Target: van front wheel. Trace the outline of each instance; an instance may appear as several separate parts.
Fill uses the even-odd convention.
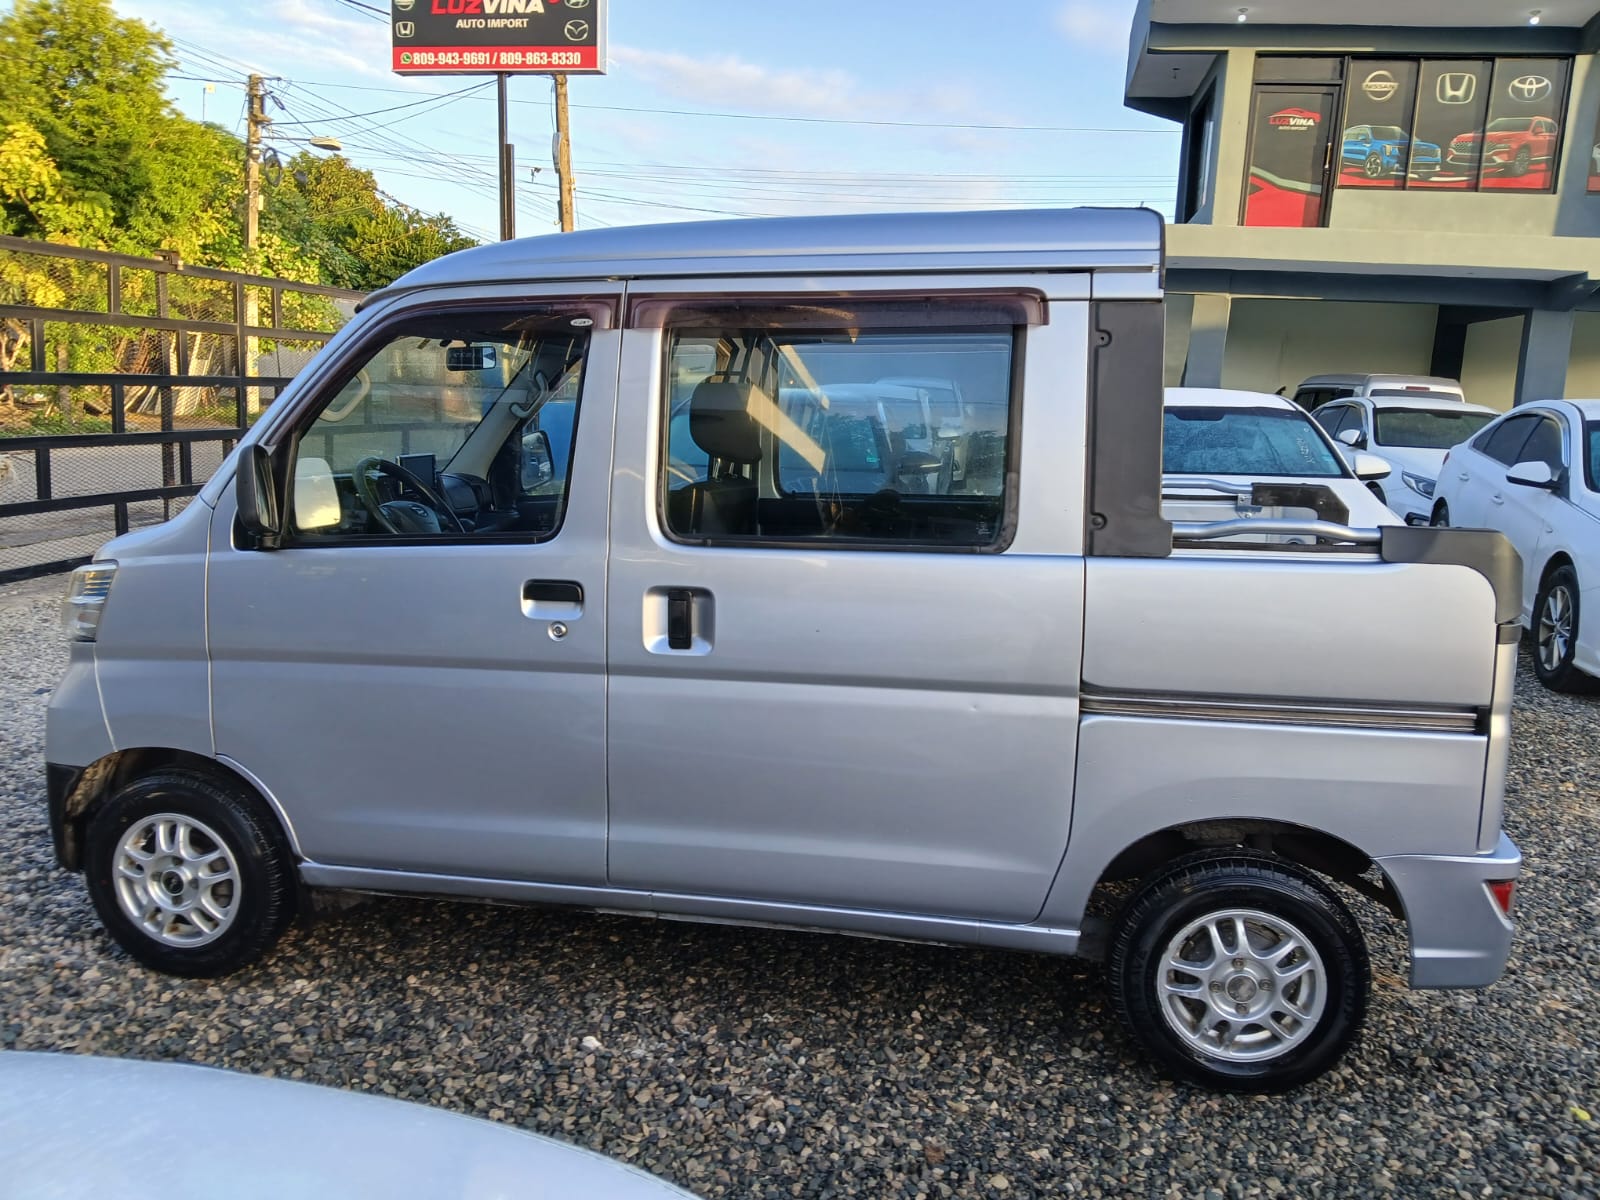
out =
[[[258,959],[277,941],[293,917],[296,894],[292,861],[275,824],[241,788],[193,771],[172,770],[147,775],[124,786],[90,820],[84,845],[87,887],[99,916],[114,940],[136,960],[154,969],[185,977],[213,977],[227,974]]]
[[[1355,1040],[1365,1016],[1371,971],[1360,928],[1336,894],[1315,875],[1274,857],[1247,851],[1207,851],[1180,860],[1142,886],[1123,912],[1109,962],[1112,999],[1129,1032],[1170,1072],[1216,1089],[1243,1092],[1277,1092],[1300,1086],[1329,1070]]]

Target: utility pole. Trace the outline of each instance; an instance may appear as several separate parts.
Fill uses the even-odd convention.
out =
[[[244,243],[246,251],[254,250],[258,240],[261,199],[261,144],[263,131],[268,121],[265,112],[264,76],[251,74],[248,80],[245,232]]]
[[[571,147],[568,105],[568,82],[566,74],[555,74],[554,79],[557,135],[556,162],[560,188],[560,224],[563,232],[572,232],[575,227],[575,192],[571,161]]]
[[[500,203],[500,240],[513,240],[516,236],[515,176],[515,150],[509,139],[508,98],[508,74],[500,72],[497,76],[497,86],[499,125],[499,181]]]

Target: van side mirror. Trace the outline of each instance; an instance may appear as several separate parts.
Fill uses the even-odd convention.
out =
[[[1506,477],[1508,483],[1537,489],[1554,491],[1558,484],[1556,473],[1545,461],[1525,461],[1508,469]]]
[[[528,492],[552,481],[555,475],[552,447],[548,432],[539,429],[523,439],[523,455],[520,474],[522,491]]]
[[[238,466],[235,485],[237,518],[240,527],[250,540],[252,549],[275,550],[281,546],[283,534],[283,516],[278,500],[279,493],[270,451],[259,444],[251,444],[245,448]]]

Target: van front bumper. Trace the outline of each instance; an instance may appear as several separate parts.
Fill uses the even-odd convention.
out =
[[[1375,859],[1400,899],[1408,924],[1411,960],[1410,987],[1432,989],[1485,987],[1499,979],[1506,967],[1514,932],[1513,921],[1500,910],[1487,885],[1519,878],[1521,871],[1521,853],[1502,831],[1496,849],[1486,854],[1466,856],[1400,855]]]

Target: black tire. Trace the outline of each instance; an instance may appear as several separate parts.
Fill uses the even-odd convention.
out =
[[[1525,146],[1518,150],[1511,169],[1511,174],[1516,177],[1522,177],[1528,174],[1532,160],[1531,151]]]
[[[1597,683],[1575,666],[1575,652],[1579,634],[1581,613],[1578,579],[1572,566],[1564,565],[1548,573],[1537,594],[1532,612],[1531,626],[1534,670],[1541,683],[1550,690],[1568,693],[1586,693],[1594,690]],[[1558,636],[1556,625],[1557,610],[1551,607],[1555,602],[1568,614],[1564,647],[1553,644]]]
[[[255,796],[238,785],[197,772],[174,769],[156,772],[128,783],[95,812],[87,826],[84,864],[88,891],[99,916],[114,940],[133,958],[148,967],[174,975],[199,978],[223,976],[257,960],[276,943],[294,917],[298,895],[293,859],[277,823]],[[232,858],[230,875],[205,875],[184,885],[182,870],[165,868],[153,834],[139,846],[153,855],[153,864],[138,867],[142,875],[126,884],[135,898],[126,903],[148,904],[154,919],[163,921],[168,939],[181,939],[186,932],[193,944],[177,944],[145,929],[129,914],[119,893],[117,867],[123,837],[151,819],[165,814],[193,823],[188,844],[196,854],[214,858],[219,848]],[[171,881],[173,904],[188,903],[192,911],[200,889],[214,902],[220,897],[226,921],[215,920],[205,908],[195,917],[169,913],[150,897],[164,885],[157,879]],[[214,921],[216,928],[208,934],[197,922]]]
[[[1176,861],[1138,888],[1120,917],[1108,965],[1112,1001],[1130,1034],[1170,1073],[1215,1089],[1236,1092],[1280,1092],[1300,1086],[1328,1071],[1356,1040],[1367,1011],[1371,968],[1361,931],[1342,901],[1320,878],[1296,865],[1268,855],[1242,850],[1203,851]],[[1299,979],[1279,984],[1278,994],[1286,998],[1296,987],[1295,1004],[1309,1004],[1320,995],[1321,1010],[1314,1020],[1291,1024],[1287,1035],[1279,1022],[1234,1019],[1232,1001],[1244,999],[1271,1015],[1273,992],[1245,981],[1260,978],[1270,970],[1242,957],[1223,961],[1231,951],[1214,951],[1218,971],[1229,974],[1228,982],[1193,980],[1198,996],[1178,1002],[1185,1013],[1213,1016],[1229,1037],[1266,1039],[1262,1058],[1246,1060],[1247,1048],[1231,1057],[1207,1052],[1181,1033],[1157,989],[1168,979],[1183,984],[1187,973],[1165,970],[1168,946],[1196,921],[1231,910],[1249,910],[1277,921],[1308,942],[1322,962],[1320,976],[1309,970],[1304,977],[1322,985],[1310,991]],[[1293,966],[1298,952],[1284,951],[1285,959]],[[1285,942],[1278,942],[1267,947],[1268,956]]]
[[[1430,520],[1430,525],[1434,527],[1449,527],[1450,521],[1448,506],[1444,501],[1439,501],[1434,507]]]

